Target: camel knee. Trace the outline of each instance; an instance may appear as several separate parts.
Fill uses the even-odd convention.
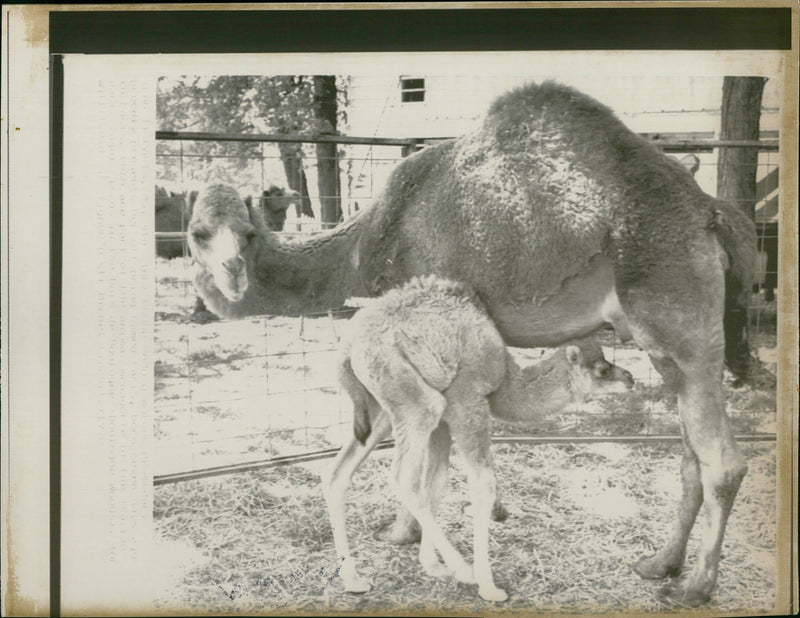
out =
[[[722,465],[715,469],[712,468],[711,473],[707,475],[714,495],[723,502],[732,502],[738,491],[742,481],[746,475],[748,470],[748,466],[743,459],[737,458],[735,461]]]

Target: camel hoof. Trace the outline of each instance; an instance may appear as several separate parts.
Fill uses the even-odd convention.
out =
[[[454,573],[445,565],[437,560],[425,563],[422,564],[423,570],[430,576],[438,578],[450,578]]]
[[[493,521],[498,522],[503,522],[509,517],[509,513],[505,507],[500,503],[496,502],[493,507],[491,516]]]
[[[403,528],[397,530],[394,521],[383,524],[373,535],[375,539],[397,545],[412,544],[417,543],[421,541],[421,531],[416,528],[409,529]]]
[[[508,598],[507,593],[503,590],[494,586],[479,586],[479,596],[484,600],[496,602],[505,602]]]
[[[666,577],[679,575],[680,571],[680,566],[674,566],[666,563],[655,555],[650,557],[642,558],[631,567],[639,576],[645,579],[662,579]]]
[[[499,503],[495,503],[491,512],[491,519],[496,522],[503,522],[509,517],[509,513],[503,505]],[[472,517],[474,516],[474,511],[472,503],[467,502],[462,505],[462,513],[467,516]]]
[[[456,568],[452,572],[453,577],[459,582],[466,584],[473,585],[477,584],[477,580],[475,579],[472,567],[466,564],[464,566]]]
[[[356,594],[361,594],[370,590],[372,586],[368,580],[361,577],[358,573],[352,558],[346,557],[341,559],[342,561],[338,569],[339,575],[346,592]]]
[[[368,592],[372,587],[371,583],[365,579],[359,578],[344,582],[344,588],[347,593],[356,594],[362,594]]]
[[[672,583],[664,585],[658,592],[657,595],[660,601],[670,606],[687,607],[698,607],[707,604],[710,600],[710,595],[703,591],[688,589],[681,585]]]

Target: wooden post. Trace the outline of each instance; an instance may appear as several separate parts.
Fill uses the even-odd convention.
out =
[[[723,86],[720,140],[758,140],[761,102],[765,78],[759,77],[737,77],[725,76]],[[722,147],[719,152],[718,167],[717,197],[724,199],[736,204],[753,220],[756,198],[756,177],[758,157],[758,150],[750,148]]]
[[[342,219],[338,153],[336,143],[318,143],[316,147],[318,172],[318,185],[321,208],[321,214],[320,219],[324,226],[332,227]],[[337,126],[336,77],[332,75],[314,75],[313,80],[314,88],[315,116],[321,127],[321,132],[335,135]]]

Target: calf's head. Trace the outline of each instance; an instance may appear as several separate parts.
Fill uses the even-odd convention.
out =
[[[599,398],[605,395],[626,392],[634,386],[634,381],[630,372],[606,360],[599,344],[591,339],[564,345],[557,353],[564,354],[568,367],[568,372],[572,397],[576,401],[587,401]]]

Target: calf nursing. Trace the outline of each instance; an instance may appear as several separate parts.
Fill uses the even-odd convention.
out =
[[[562,409],[572,401],[583,401],[607,394],[623,392],[633,386],[632,374],[606,361],[598,344],[585,341],[563,345],[551,359],[535,366],[521,367],[512,358],[482,303],[468,286],[433,277],[422,277],[370,303],[352,319],[353,335],[343,347],[339,381],[354,402],[354,432],[360,444],[342,450],[325,487],[337,553],[342,563],[340,572],[346,591],[364,592],[371,586],[356,573],[346,536],[344,497],[351,475],[365,457],[393,428],[396,443],[393,475],[401,500],[423,529],[418,559],[426,572],[435,576],[453,576],[459,581],[478,584],[482,599],[504,601],[508,595],[494,584],[488,554],[488,525],[496,497],[496,483],[490,450],[489,417],[516,423],[532,422],[542,415]],[[451,434],[465,462],[474,509],[474,567],[470,567],[437,524],[434,516],[446,482],[447,466],[438,465],[444,448],[449,452]]]
[[[663,589],[667,597],[689,606],[707,602],[716,582],[725,527],[746,467],[726,415],[722,381],[724,361],[739,378],[749,379],[751,360],[747,338],[746,308],[756,250],[755,226],[739,208],[704,194],[686,169],[624,126],[609,109],[577,91],[550,81],[517,89],[495,100],[480,127],[460,138],[431,146],[404,159],[392,174],[383,193],[372,204],[341,225],[309,239],[285,240],[268,230],[258,209],[247,207],[231,187],[209,186],[193,209],[188,240],[197,265],[195,285],[212,311],[227,318],[269,313],[282,315],[336,309],[353,296],[376,296],[421,275],[433,274],[469,284],[480,296],[505,343],[519,347],[554,347],[610,325],[623,340],[633,338],[677,396],[684,444],[681,494],[671,534],[658,552],[637,562],[636,571],[645,578],[665,578],[682,572],[687,541],[702,506],[705,511],[697,560],[684,579]],[[395,541],[408,541],[416,535],[416,521],[403,509],[388,537]]]

